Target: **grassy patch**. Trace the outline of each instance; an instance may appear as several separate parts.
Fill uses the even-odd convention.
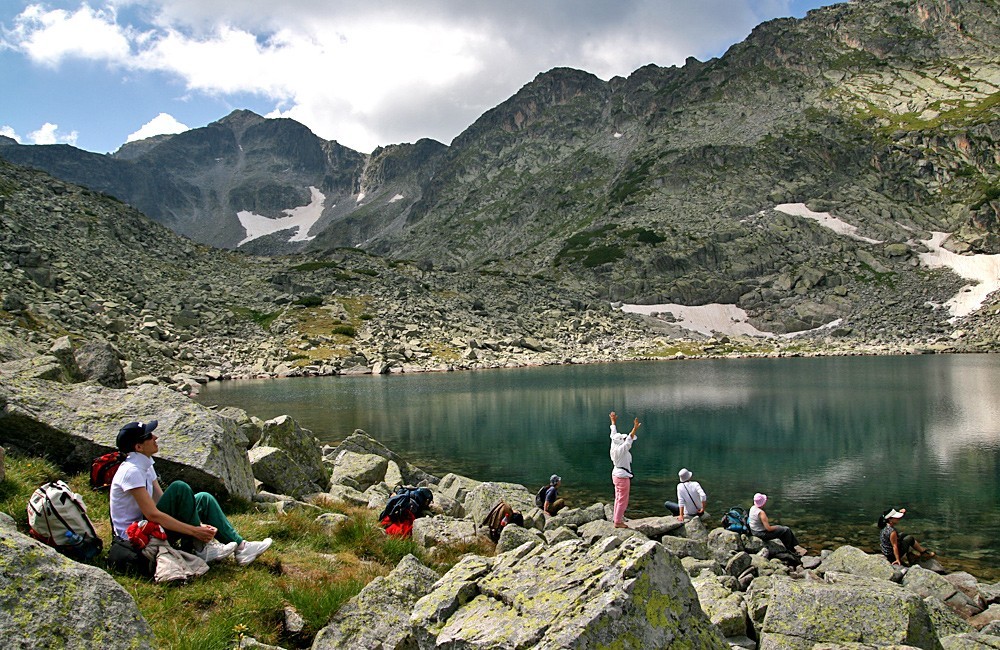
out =
[[[269,312],[260,312],[248,308],[238,307],[230,307],[230,310],[239,317],[250,320],[258,325],[265,330],[269,330],[271,325],[280,315],[281,311]]]
[[[133,597],[155,633],[154,647],[172,650],[233,648],[242,636],[251,636],[264,643],[286,647],[306,647],[331,616],[375,577],[387,574],[404,557],[410,553],[442,574],[466,552],[492,555],[492,545],[485,541],[440,550],[431,564],[423,549],[410,540],[385,536],[370,510],[334,504],[320,505],[320,511],[338,512],[349,517],[339,528],[331,529],[315,521],[319,511],[303,509],[282,514],[255,511],[249,503],[227,503],[225,507],[234,526],[248,539],[274,538],[273,548],[250,566],[241,568],[228,561],[213,564],[209,573],[184,586],[163,586],[139,577],[113,576]],[[51,462],[10,454],[6,460],[6,479],[0,483],[0,510],[12,515],[21,531],[27,532],[25,504],[37,485],[61,478],[83,497],[91,520],[107,545],[111,536],[107,493],[90,491],[87,474],[65,475]],[[307,623],[301,638],[288,638],[283,631],[283,609],[291,604]],[[103,556],[91,563],[103,568]]]
[[[349,338],[355,338],[356,334],[356,330],[354,326],[350,325],[340,325],[333,327],[332,334],[337,335],[345,336]]]
[[[299,298],[294,301],[294,304],[305,307],[317,307],[323,305],[323,300],[320,296],[310,295],[308,296],[304,296]]]
[[[325,269],[336,269],[338,270],[342,268],[338,263],[330,261],[314,261],[312,262],[308,262],[297,265],[290,268],[291,271],[302,272],[306,272]]]

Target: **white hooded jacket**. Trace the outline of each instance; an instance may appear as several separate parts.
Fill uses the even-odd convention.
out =
[[[632,459],[630,449],[634,440],[629,434],[623,434],[618,432],[615,423],[610,426],[611,431],[610,436],[611,440],[610,453],[610,457],[614,464],[613,477],[624,478],[631,478],[633,475],[631,469],[631,465]]]

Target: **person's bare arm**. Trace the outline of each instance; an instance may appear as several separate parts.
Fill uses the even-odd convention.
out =
[[[894,528],[890,535],[890,539],[893,549],[896,560],[891,564],[901,565],[902,561],[898,543],[898,536],[897,532]]]
[[[637,431],[641,425],[637,416],[634,420],[634,425],[629,435],[634,439],[636,438],[636,433]]]
[[[774,530],[770,524],[766,513],[762,510],[760,513],[759,519],[761,523],[765,530],[770,531]]]
[[[195,526],[182,522],[158,509],[152,498],[142,485],[127,492],[134,497],[143,515],[147,520],[158,524],[167,530],[190,536],[207,543],[213,539],[217,531],[215,527],[205,524]],[[154,481],[154,491],[157,484]]]

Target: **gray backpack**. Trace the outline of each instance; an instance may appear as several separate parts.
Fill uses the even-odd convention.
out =
[[[86,507],[80,495],[75,493],[63,480],[42,484],[32,493],[27,506],[27,513],[30,532],[32,536],[74,559],[82,561],[88,560],[99,554],[103,548],[103,544],[87,514]]]

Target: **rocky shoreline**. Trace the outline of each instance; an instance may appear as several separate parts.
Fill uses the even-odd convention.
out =
[[[116,389],[70,380],[72,354],[15,360],[0,364],[0,443],[14,454],[47,454],[68,470],[83,468],[91,458],[112,448],[116,428],[124,420],[158,418],[169,441],[156,466],[167,480],[182,478],[198,489],[250,499],[263,511],[284,511],[335,502],[381,510],[395,484],[424,485],[434,492],[435,514],[415,520],[412,538],[431,555],[454,544],[481,542],[486,532],[480,524],[490,508],[501,498],[525,513],[525,527],[505,527],[492,557],[467,555],[442,577],[408,557],[387,578],[374,580],[336,614],[315,639],[313,648],[375,647],[391,638],[393,647],[595,648],[618,644],[624,647],[785,648],[861,649],[887,646],[935,649],[1000,648],[1000,585],[983,583],[966,572],[946,573],[934,560],[902,571],[854,547],[842,546],[800,559],[776,542],[761,542],[695,521],[682,524],[673,517],[650,517],[631,521],[629,530],[613,528],[606,504],[597,503],[547,517],[534,507],[532,495],[524,486],[483,481],[453,474],[437,477],[413,465],[359,430],[335,447],[323,447],[287,415],[264,422],[239,409],[209,409],[163,386],[147,385]],[[0,617],[4,638],[44,639],[44,618],[25,616],[56,589],[102,579],[92,566],[81,569],[0,522],[2,562],[21,590],[9,618]],[[114,619],[117,633],[135,639],[149,632],[129,596],[103,608],[88,604],[101,590],[82,592],[72,587],[80,606],[73,615],[79,639],[95,639],[95,627]],[[46,581],[22,580],[42,556]],[[10,620],[34,623],[10,627]]]

